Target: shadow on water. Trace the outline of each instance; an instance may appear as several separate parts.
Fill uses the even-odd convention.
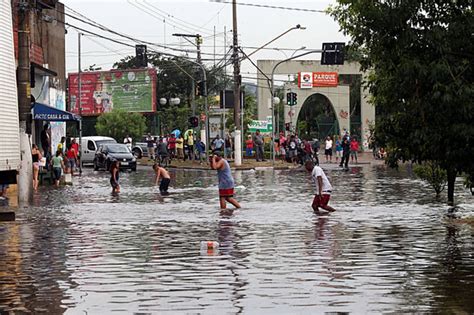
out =
[[[326,170],[334,187],[331,203],[337,212],[314,214],[310,207],[313,191],[308,174],[302,171],[235,171],[237,198],[244,208],[236,210],[230,215],[219,214],[216,175],[207,171],[172,171],[170,196],[161,196],[153,181],[151,168],[121,175],[121,193],[112,196],[106,173],[87,170],[81,178],[74,178],[74,186],[57,189],[42,186],[31,207],[19,210],[17,222],[0,224],[0,311],[54,314],[207,313],[335,314],[362,313],[474,313],[472,294],[474,286],[473,228],[467,225],[457,225],[443,217],[444,205],[429,197],[432,193],[427,185],[412,178],[407,171],[396,172],[383,166],[352,167],[347,173],[335,167]],[[201,252],[200,242],[209,240],[221,243],[219,249]],[[472,198],[458,186],[459,200],[466,208],[472,203]]]

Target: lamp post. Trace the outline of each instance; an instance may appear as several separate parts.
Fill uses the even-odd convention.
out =
[[[286,59],[278,62],[275,64],[272,70],[271,79],[271,84],[272,114],[272,125],[275,126],[275,111],[274,113],[275,107],[275,101],[274,96],[275,98],[274,78],[274,74],[277,67],[281,64],[294,59],[314,53],[320,53],[323,51],[321,50],[313,50],[306,52]],[[272,163],[274,166],[275,160],[275,153],[274,146],[273,144],[272,147]],[[274,130],[272,130],[272,145],[274,141],[275,135]]]

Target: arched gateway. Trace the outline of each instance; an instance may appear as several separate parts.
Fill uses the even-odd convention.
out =
[[[359,69],[360,65],[356,63],[348,63],[338,66],[326,66],[315,60],[293,60],[279,65],[275,72],[276,75],[293,75],[300,74],[299,84],[289,83],[285,84],[285,92],[290,91],[297,93],[297,105],[292,107],[285,105],[284,118],[285,123],[291,122],[295,123],[306,101],[314,94],[320,94],[326,97],[332,105],[340,132],[345,129],[361,136],[362,148],[368,151],[369,125],[375,121],[375,108],[368,103],[368,94],[360,86],[360,79],[364,74]],[[258,91],[258,120],[264,120],[272,114],[269,106],[271,98],[269,89],[263,84],[259,84]],[[280,60],[258,60],[257,66],[270,77],[274,65]],[[266,80],[262,73],[258,73],[258,81],[262,83]],[[353,81],[354,76],[360,78]],[[353,85],[356,80],[359,85]]]

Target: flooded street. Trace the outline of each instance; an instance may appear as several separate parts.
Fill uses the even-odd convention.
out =
[[[74,186],[57,189],[42,187],[34,199],[34,206],[17,211],[17,221],[0,223],[0,311],[30,312],[36,314],[180,314],[184,313],[231,314],[322,314],[326,312],[369,313],[474,313],[474,228],[468,225],[453,223],[445,217],[446,203],[433,200],[434,193],[425,183],[411,178],[405,169],[399,172],[380,166],[365,166],[344,172],[333,165],[327,172],[334,188],[331,204],[337,211],[328,215],[315,215],[311,209],[313,190],[309,175],[301,171],[235,171],[237,198],[243,207],[231,216],[219,215],[216,172],[172,170],[171,196],[160,198],[158,187],[152,186],[153,174],[150,167],[122,175],[120,196],[112,196],[108,174],[87,169],[81,178],[74,178]],[[459,178],[455,194],[460,207],[473,210],[472,197],[462,186]],[[200,241],[217,240],[221,245],[218,251],[201,252]]]

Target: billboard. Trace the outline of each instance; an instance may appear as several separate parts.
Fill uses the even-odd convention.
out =
[[[81,104],[83,116],[94,116],[109,112],[114,108],[124,110],[130,112],[156,112],[156,82],[157,78],[155,69],[128,69],[126,70],[116,70],[93,72],[85,72],[81,73]],[[69,110],[75,114],[79,114],[78,97],[79,82],[77,73],[69,73],[68,83],[69,91],[68,95],[69,103]]]
[[[314,87],[338,87],[338,72],[300,72],[298,76],[298,84],[299,88],[304,89],[308,89]]]

